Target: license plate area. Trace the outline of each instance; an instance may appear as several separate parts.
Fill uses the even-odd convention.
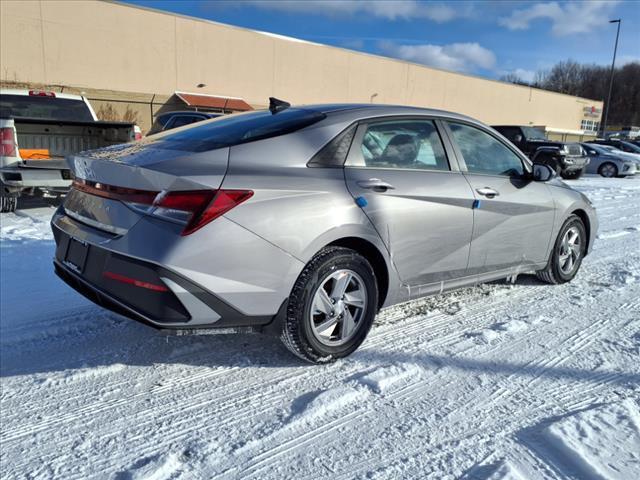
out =
[[[88,253],[89,247],[87,243],[71,238],[70,237],[64,260],[64,264],[78,273],[82,273],[85,265]]]

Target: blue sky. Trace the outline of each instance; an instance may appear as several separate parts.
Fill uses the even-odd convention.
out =
[[[617,64],[640,60],[640,0],[601,1],[595,0],[563,2],[509,1],[479,1],[425,2],[413,0],[329,0],[325,1],[267,0],[228,1],[158,0],[127,0],[128,3],[346,48],[403,59],[436,67],[494,78],[510,73],[517,73],[523,80],[531,81],[536,70],[547,69],[560,60],[572,59],[584,63],[610,64],[615,36],[615,24],[609,24],[608,19],[623,18]]]

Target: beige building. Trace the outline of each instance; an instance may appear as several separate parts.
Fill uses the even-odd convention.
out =
[[[105,1],[32,0],[28,1],[0,0],[0,79],[2,86],[37,87],[86,95],[101,118],[136,121],[146,132],[158,111],[195,108],[234,111],[265,106],[270,95],[298,104],[330,102],[385,103],[430,107],[464,113],[490,124],[516,124],[545,126],[551,136],[581,137],[600,121],[602,102],[440,70],[399,60],[332,47],[203,20]]]

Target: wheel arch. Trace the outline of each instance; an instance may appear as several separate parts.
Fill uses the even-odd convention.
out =
[[[590,251],[591,227],[591,223],[588,214],[582,209],[576,209],[571,212],[571,215],[575,215],[579,217],[585,226],[586,234],[585,256]]]
[[[389,272],[385,258],[380,250],[372,243],[362,238],[356,237],[344,237],[333,241],[324,247],[337,246],[352,249],[360,254],[368,260],[372,267],[376,276],[378,287],[378,309],[383,306],[389,292]]]

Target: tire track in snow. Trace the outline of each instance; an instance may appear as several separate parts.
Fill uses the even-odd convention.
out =
[[[592,343],[593,339],[600,333],[605,326],[605,318],[593,323],[585,329],[580,329],[562,340],[554,349],[562,351],[568,346],[572,355],[579,352]],[[525,391],[538,382],[545,371],[565,362],[569,357],[555,356],[538,366],[536,374],[519,385],[516,389],[512,388],[508,395],[501,395],[499,391],[492,393],[491,398],[483,400],[483,404],[509,401],[509,399],[521,391]],[[596,385],[579,385],[578,390],[574,389],[574,395],[582,396],[595,390],[600,390],[603,386],[604,382],[618,378],[617,374],[602,374],[596,378]],[[449,411],[445,416],[446,418],[473,403],[478,403],[475,397]],[[405,388],[414,388],[412,394],[399,399],[415,398],[420,397],[420,391],[415,389],[416,384]],[[360,420],[371,412],[366,411],[362,414],[352,419],[347,423],[352,424],[355,420]],[[514,375],[507,376],[503,382],[512,384]],[[507,350],[514,349],[514,344],[503,345]],[[546,390],[548,394],[553,394],[555,389]],[[433,387],[433,382],[429,381],[427,387]],[[558,391],[563,390],[562,386],[558,386]],[[271,451],[269,450],[262,455],[268,455]],[[532,361],[524,366],[533,364]],[[244,469],[242,473],[248,473]],[[351,470],[352,475],[355,470]],[[390,459],[386,458],[385,462]]]

